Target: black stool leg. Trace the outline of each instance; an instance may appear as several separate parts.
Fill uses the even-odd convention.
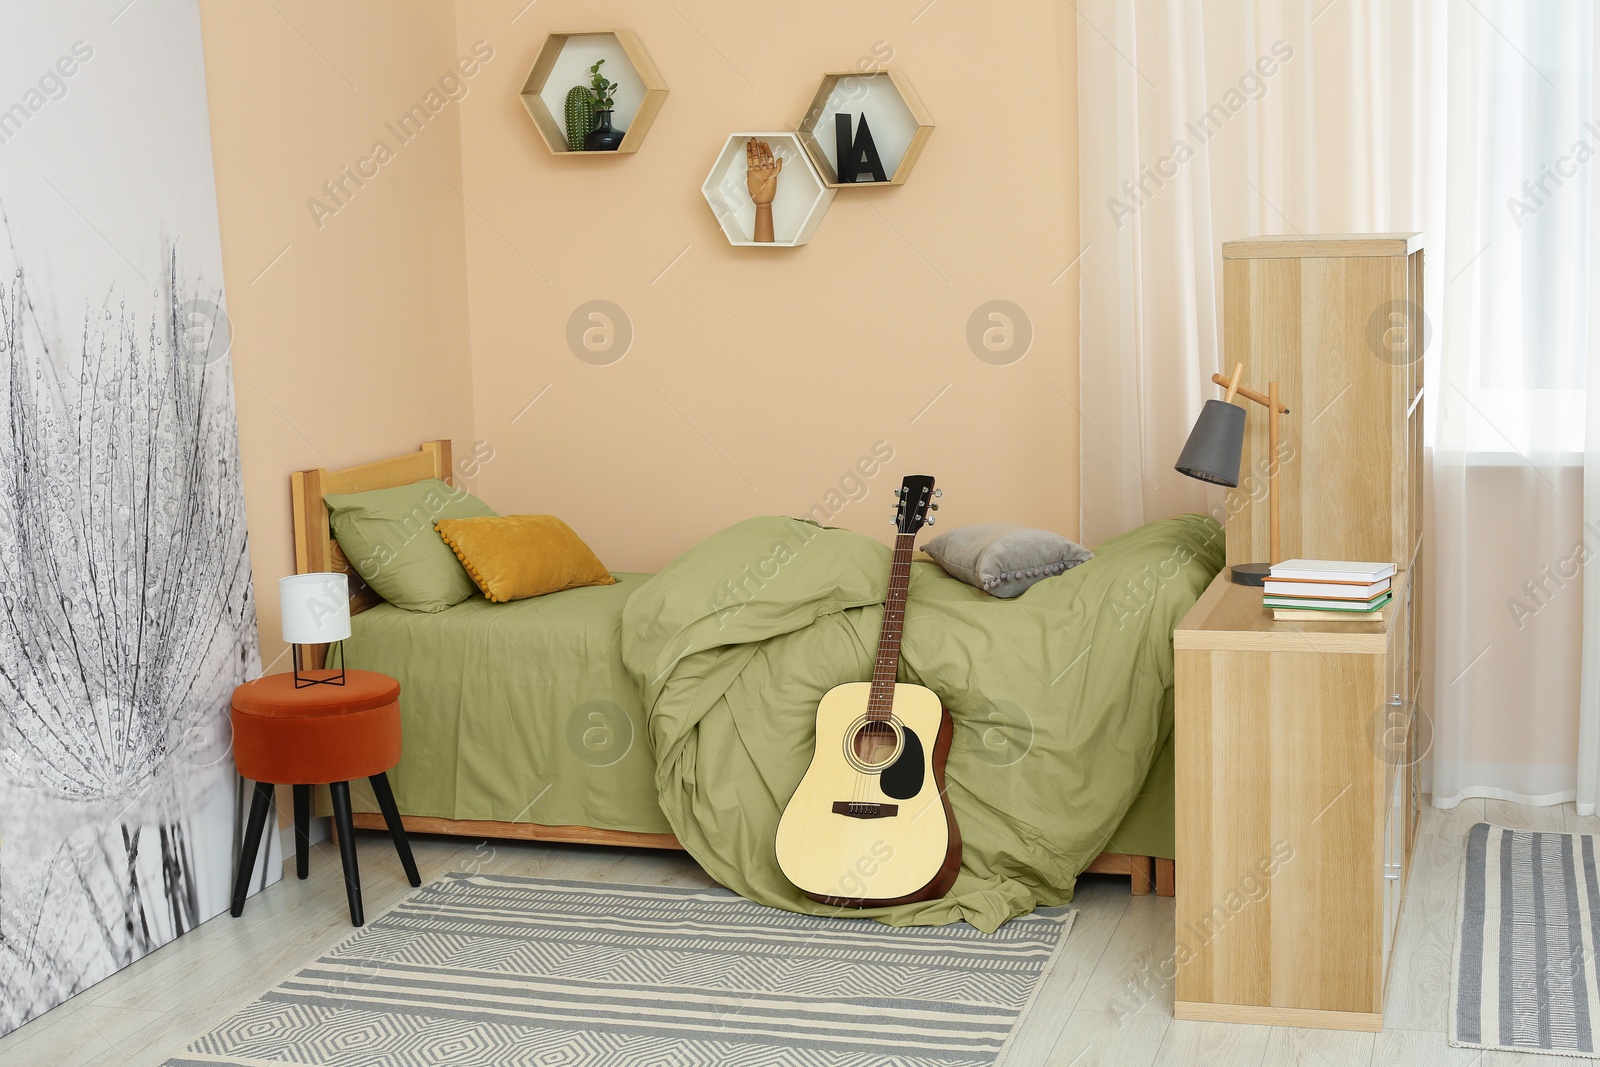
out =
[[[309,842],[309,826],[311,806],[311,786],[298,784],[293,786],[293,795],[297,877],[301,880],[308,878]]]
[[[348,782],[336,782],[329,785],[352,923],[356,927],[364,926],[364,918],[360,887],[357,855]]]
[[[273,787],[272,783],[256,782],[254,788],[253,797],[236,873],[230,912],[234,918],[242,915],[250,881],[255,869],[257,855],[267,817],[273,806]]]
[[[420,886],[421,881],[395,799],[385,773],[381,772],[368,778],[383,814],[393,842],[411,886]]]

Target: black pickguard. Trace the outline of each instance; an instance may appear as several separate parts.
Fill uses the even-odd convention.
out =
[[[908,800],[918,796],[923,786],[925,771],[924,747],[914,731],[902,726],[903,744],[901,754],[895,762],[879,773],[879,786],[885,794],[898,800]]]

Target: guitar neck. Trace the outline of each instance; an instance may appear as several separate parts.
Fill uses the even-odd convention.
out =
[[[887,719],[892,714],[895,684],[899,665],[911,561],[916,533],[900,533],[896,538],[877,658],[868,701],[868,718]]]

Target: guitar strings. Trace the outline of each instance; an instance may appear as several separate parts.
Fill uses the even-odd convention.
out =
[[[896,663],[899,658],[911,552],[916,534],[897,533],[891,561],[891,574],[881,627],[879,656],[874,665],[872,681],[869,689],[867,714],[850,743],[856,757],[861,759],[861,751],[856,745],[857,737],[875,737],[878,722],[892,722],[895,679],[880,679],[886,645],[892,640]],[[880,767],[876,772],[863,771],[857,766],[856,799],[862,802],[882,792]],[[880,683],[888,688],[886,713],[880,721],[874,701]],[[870,739],[865,747],[875,758],[876,746]],[[896,593],[897,585],[902,586],[898,599]]]
[[[882,720],[895,734],[893,706],[896,677],[882,683],[888,687],[887,706],[884,717],[879,720],[874,702],[887,644],[892,640],[895,661],[898,665],[909,579],[910,565],[916,534],[899,530],[892,555],[890,582],[880,636],[880,646],[869,689],[867,714],[845,740],[847,761],[858,774],[852,791],[852,802],[866,803],[869,797],[882,792],[881,769],[871,772],[860,769],[863,762],[860,742],[864,741],[868,753],[876,757],[876,744],[867,738],[875,737],[876,724]],[[924,489],[918,507],[927,507],[928,490]],[[905,502],[901,501],[902,515]]]

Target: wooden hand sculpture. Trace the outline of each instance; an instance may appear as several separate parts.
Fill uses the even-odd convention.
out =
[[[747,185],[749,194],[756,207],[754,230],[754,241],[761,243],[770,243],[775,240],[771,204],[776,195],[778,178],[783,166],[783,159],[774,156],[769,143],[752,139],[747,140]]]

